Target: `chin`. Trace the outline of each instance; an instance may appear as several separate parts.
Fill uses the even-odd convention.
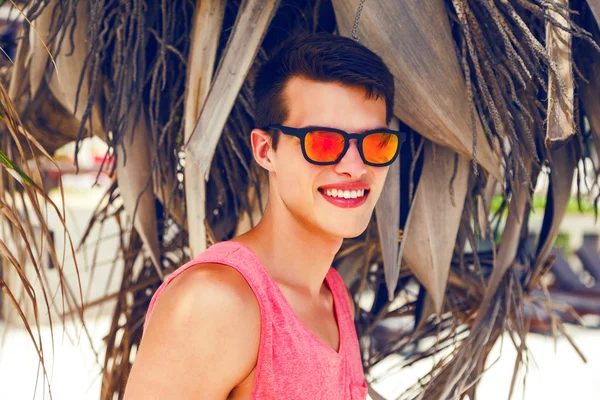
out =
[[[348,234],[341,237],[344,239],[351,239],[359,237],[363,232],[364,234],[365,229],[363,229],[363,230],[354,234]]]
[[[367,224],[363,224],[359,226],[357,223],[352,226],[342,227],[338,226],[334,227],[329,225],[328,229],[325,227],[323,227],[326,232],[333,236],[345,239],[355,238],[361,235],[367,228]]]
[[[365,232],[371,219],[372,212],[349,213],[344,212],[324,213],[315,216],[321,230],[331,236],[344,239],[349,238],[354,238],[359,236]]]

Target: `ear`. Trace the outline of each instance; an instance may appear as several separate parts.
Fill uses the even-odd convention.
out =
[[[264,131],[259,129],[253,129],[251,133],[251,142],[254,158],[259,165],[270,172],[275,170],[274,155],[275,150],[272,147],[271,135]]]

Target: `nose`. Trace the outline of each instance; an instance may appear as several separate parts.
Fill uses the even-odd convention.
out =
[[[351,139],[348,150],[344,156],[334,167],[335,172],[341,175],[346,175],[349,177],[354,179],[362,177],[367,171],[366,165],[364,163],[359,153],[356,139]]]

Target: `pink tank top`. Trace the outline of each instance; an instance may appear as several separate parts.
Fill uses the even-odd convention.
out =
[[[295,313],[274,281],[253,251],[238,242],[228,241],[215,244],[189,262],[170,274],[158,289],[151,300],[145,321],[144,329],[147,325],[155,303],[162,290],[183,271],[200,263],[212,263],[223,264],[236,269],[245,279],[257,298],[261,315],[260,342],[251,399],[264,400],[276,399],[281,400],[316,399],[331,400],[366,400],[367,389],[364,379],[360,351],[346,288],[340,276],[332,267],[326,276],[326,282],[332,294],[340,339],[338,353],[307,328]]]

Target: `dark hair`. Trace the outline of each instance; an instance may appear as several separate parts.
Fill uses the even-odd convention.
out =
[[[393,115],[394,93],[394,81],[393,76],[380,57],[370,50],[352,39],[327,33],[314,33],[297,35],[287,40],[276,50],[268,61],[261,66],[256,76],[254,87],[255,111],[255,127],[262,128],[270,124],[282,124],[286,118],[288,111],[282,98],[285,85],[291,77],[297,76],[316,81],[327,82],[336,82],[347,86],[364,88],[368,98],[384,98],[386,103],[386,119],[388,124]],[[272,137],[272,145],[276,149],[279,135],[277,131]]]

